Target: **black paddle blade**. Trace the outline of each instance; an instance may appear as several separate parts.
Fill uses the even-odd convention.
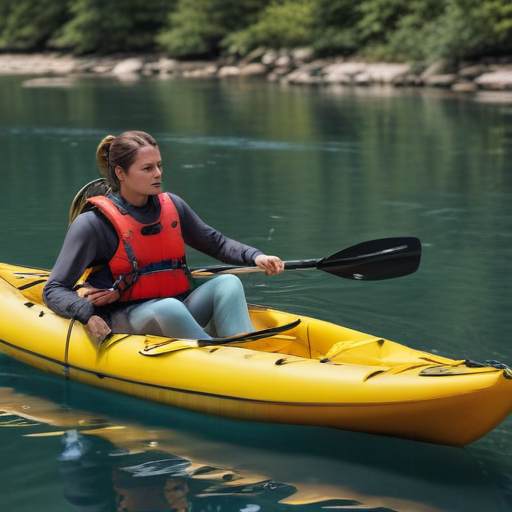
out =
[[[396,237],[367,241],[348,248],[321,260],[317,264],[317,268],[328,273],[344,278],[358,280],[380,280],[401,277],[415,272],[419,267],[421,256],[421,243],[419,239],[414,237]]]

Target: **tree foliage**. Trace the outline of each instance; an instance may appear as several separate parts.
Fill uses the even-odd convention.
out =
[[[0,0],[0,49],[10,51],[42,51],[51,37],[67,20],[69,16],[67,5],[67,0],[19,0],[15,2],[11,0]]]
[[[163,27],[166,17],[174,2],[166,0],[126,0],[122,2],[115,0],[70,0],[71,20],[62,27],[59,34],[51,40],[51,44],[55,47],[72,50],[79,54],[90,53],[96,53],[105,54],[117,52],[144,51],[152,51],[156,49],[155,34]]]
[[[230,34],[222,40],[222,46],[227,49],[228,53],[237,54],[245,54],[258,47],[281,48],[293,48],[312,45],[314,41],[314,14],[317,0],[275,0],[258,14],[256,22],[242,29]]]
[[[277,49],[310,45],[318,56],[343,55],[382,60],[405,61],[427,64],[440,58],[457,60],[492,55],[510,55],[512,48],[512,2],[508,0],[332,0],[124,0],[16,0],[0,0],[0,51],[38,51],[57,48],[82,53],[146,52],[162,51],[171,56],[182,58],[213,57],[223,54],[242,55],[257,47]]]
[[[254,22],[259,11],[266,6],[267,0],[178,0],[177,8],[168,15],[168,28],[158,35],[157,39],[163,49],[173,56],[215,56],[220,53],[222,40],[230,33],[241,29]]]

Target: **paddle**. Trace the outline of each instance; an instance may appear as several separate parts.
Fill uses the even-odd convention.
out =
[[[414,237],[395,237],[372,240],[360,243],[345,249],[325,258],[303,260],[285,261],[285,270],[317,269],[339,277],[355,280],[380,280],[401,277],[415,272],[419,267],[421,256],[421,243],[419,239]],[[205,277],[228,273],[235,274],[243,274],[257,272],[263,272],[264,270],[254,266],[250,267],[227,265],[215,265],[208,267],[191,269],[191,277]]]
[[[167,339],[161,342],[155,343],[146,342],[146,346],[138,352],[146,356],[157,356],[184,349],[239,343],[260,340],[265,338],[269,338],[290,330],[298,326],[302,320],[297,319],[287,324],[268,328],[257,331],[235,335],[223,338],[215,338],[200,340],[194,340],[174,338]]]
[[[415,272],[419,267],[421,256],[421,244],[418,238],[410,237],[394,237],[363,242],[345,249],[327,257],[316,259],[285,261],[285,270],[317,269],[342,278],[357,280],[380,280],[401,277]],[[88,183],[77,193],[72,202],[69,215],[70,224],[82,210],[88,198],[99,195],[106,195],[110,190],[107,181],[103,178],[99,178]],[[257,266],[249,266],[215,265],[213,266],[190,269],[192,277],[207,277],[222,274],[244,274],[264,271]]]

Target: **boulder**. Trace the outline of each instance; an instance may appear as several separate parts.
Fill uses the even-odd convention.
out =
[[[26,80],[22,83],[22,87],[33,88],[37,87],[48,88],[52,88],[56,87],[61,88],[70,87],[76,84],[76,80],[74,76],[59,76],[55,77],[47,77],[35,78]]]
[[[287,67],[291,65],[292,61],[292,59],[290,55],[286,54],[281,54],[283,55],[278,56],[276,60],[274,61],[273,65],[277,67]]]
[[[161,58],[156,61],[146,63],[144,67],[148,74],[169,74],[173,73],[177,71],[179,67],[179,62],[174,59],[165,58]]]
[[[140,58],[130,58],[122,60],[113,67],[112,72],[115,75],[130,75],[141,72],[144,66],[144,60]]]
[[[220,78],[225,78],[229,77],[238,76],[240,75],[240,69],[236,66],[223,66],[218,70],[217,75]]]
[[[269,51],[268,51],[262,56],[261,61],[264,65],[268,66],[272,66],[275,62],[279,56],[279,54],[275,51],[271,50]]]
[[[474,92],[478,90],[478,86],[473,82],[469,81],[465,82],[457,82],[452,85],[451,88],[454,92],[470,93]]]
[[[458,70],[458,75],[464,78],[471,80],[483,74],[487,71],[487,67],[483,64],[472,65],[463,67]]]
[[[313,57],[313,52],[311,48],[296,48],[291,51],[291,56],[293,63],[297,66],[311,61]]]
[[[329,64],[322,69],[323,81],[328,84],[349,84],[354,83],[354,77],[357,75],[366,71],[367,65],[363,63],[353,62],[341,62]]]
[[[399,82],[404,80],[404,78],[410,74],[411,68],[409,64],[389,63],[378,63],[374,64],[369,64],[364,72],[368,77],[369,82],[374,83],[379,83],[390,84]]]
[[[432,75],[427,77],[423,79],[424,84],[428,86],[435,87],[450,87],[457,82],[458,78],[457,74],[440,74],[438,75]]]
[[[508,69],[502,69],[502,70],[486,73],[476,78],[475,82],[479,87],[483,89],[498,90],[505,90],[512,89],[512,70]]]
[[[217,72],[217,65],[211,64],[206,66],[191,69],[187,69],[183,70],[182,75],[183,78],[196,79],[202,79],[214,77]]]
[[[321,84],[323,81],[322,77],[311,73],[311,72],[299,69],[282,77],[281,82],[284,83],[289,83],[299,85],[314,85]]]
[[[268,72],[267,66],[261,63],[255,62],[239,67],[239,71],[240,75],[247,76],[259,76],[264,75]]]

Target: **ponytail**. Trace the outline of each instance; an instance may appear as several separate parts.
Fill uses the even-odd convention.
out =
[[[119,191],[120,186],[119,181],[110,162],[110,149],[116,137],[108,134],[100,143],[96,152],[96,161],[100,173],[107,181],[112,191],[115,192]]]

